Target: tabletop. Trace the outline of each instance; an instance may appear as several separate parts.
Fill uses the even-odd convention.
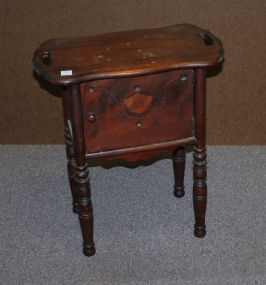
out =
[[[161,28],[125,31],[84,37],[52,39],[43,43],[36,51],[33,58],[33,68],[39,76],[54,84],[63,85],[78,83],[103,78],[108,78],[148,74],[174,69],[183,68],[206,68],[215,65],[223,60],[223,49],[222,44],[219,39],[209,32],[196,26],[188,24],[182,24]]]

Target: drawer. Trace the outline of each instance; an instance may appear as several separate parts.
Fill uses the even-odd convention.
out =
[[[140,146],[189,138],[193,137],[193,70],[175,70],[149,75],[134,77],[127,77],[111,79],[105,79],[88,82],[81,84],[81,93],[84,122],[84,126],[86,149],[87,154],[101,151],[116,150],[129,147]]]

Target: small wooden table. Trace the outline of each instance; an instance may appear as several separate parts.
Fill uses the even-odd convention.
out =
[[[206,175],[205,116],[206,118],[205,69],[223,62],[223,49],[220,40],[207,31],[192,25],[184,24],[162,28],[119,32],[86,37],[53,39],[44,42],[34,54],[33,68],[41,78],[55,85],[61,85],[65,127],[65,139],[68,162],[68,175],[73,198],[73,211],[78,214],[83,238],[83,253],[89,257],[95,253],[93,237],[93,216],[87,160],[95,160],[99,163],[112,159],[121,159],[132,162],[150,158],[166,153],[172,154],[175,179],[174,193],[176,197],[183,197],[184,191],[185,145],[194,145],[194,159],[193,166],[194,172],[193,201],[195,216],[194,233],[196,237],[204,237],[206,233],[205,220],[207,197]]]

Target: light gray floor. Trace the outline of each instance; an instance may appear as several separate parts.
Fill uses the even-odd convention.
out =
[[[173,179],[171,160],[162,160],[149,166],[132,169],[121,167],[116,167],[108,170],[98,167],[91,169],[92,196],[95,216],[95,237],[97,252],[93,258],[87,258],[82,255],[81,236],[77,217],[71,211],[71,197],[66,174],[64,146],[0,146],[0,161],[1,165],[0,180],[0,285],[23,284],[139,284],[161,285],[174,284],[188,285],[199,284],[209,285],[222,284],[243,285],[247,284],[266,285],[266,147],[208,147],[208,186],[209,194],[207,218],[207,236],[203,239],[198,239],[193,236],[192,185],[192,173],[191,152],[187,156],[186,178],[186,196],[179,200],[172,195]]]

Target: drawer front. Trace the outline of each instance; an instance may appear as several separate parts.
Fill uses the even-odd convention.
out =
[[[188,138],[193,136],[193,93],[192,70],[176,70],[156,74],[137,77],[133,77],[98,80],[81,84],[81,91],[84,120],[84,125],[86,148],[87,153],[111,150],[163,142]]]

